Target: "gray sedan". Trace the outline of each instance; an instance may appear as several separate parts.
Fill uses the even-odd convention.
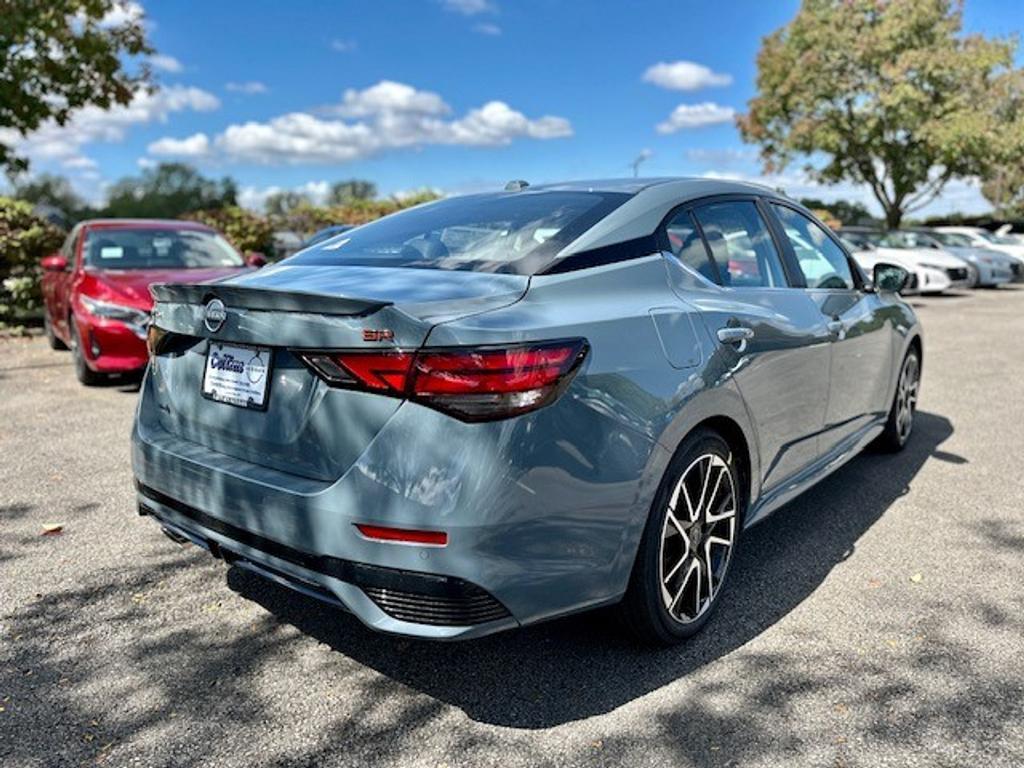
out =
[[[643,640],[672,644],[701,629],[725,592],[734,552],[745,530],[839,468],[871,442],[898,451],[911,437],[922,362],[922,336],[915,314],[898,296],[907,271],[882,262],[867,279],[831,231],[800,205],[764,187],[698,178],[509,185],[505,190],[429,203],[344,232],[260,272],[211,284],[156,286],[150,353],[132,438],[138,509],[177,541],[191,541],[227,561],[349,611],[380,631],[434,639],[469,638],[613,603]]]

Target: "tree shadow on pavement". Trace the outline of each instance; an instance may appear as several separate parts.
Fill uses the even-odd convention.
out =
[[[470,642],[449,644],[382,637],[366,629],[351,616],[289,592],[238,569],[230,571],[229,584],[247,598],[254,599],[278,617],[335,650],[417,690],[464,710],[473,720],[520,728],[544,728],[604,713],[658,689],[741,646],[780,620],[817,588],[836,565],[850,557],[859,538],[905,493],[923,464],[953,432],[952,424],[942,416],[919,412],[912,441],[902,453],[894,456],[867,452],[745,535],[719,612],[699,636],[680,647],[665,649],[641,648],[614,623],[609,611],[592,612]],[[764,658],[765,669],[775,662]]]

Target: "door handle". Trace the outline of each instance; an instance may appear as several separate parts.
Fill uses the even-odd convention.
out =
[[[717,336],[720,342],[724,344],[741,344],[753,338],[755,333],[752,328],[741,326],[734,326],[732,327],[725,327],[718,329]]]

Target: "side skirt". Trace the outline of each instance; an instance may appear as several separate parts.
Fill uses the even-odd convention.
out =
[[[746,517],[744,528],[748,528],[762,520],[840,468],[857,455],[883,431],[887,415],[876,418],[805,469],[798,472],[766,494],[761,496]]]

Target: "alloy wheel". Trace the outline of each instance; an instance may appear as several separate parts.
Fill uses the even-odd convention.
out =
[[[683,473],[670,498],[661,533],[659,575],[663,604],[673,620],[686,624],[697,620],[708,610],[718,593],[729,565],[736,538],[737,514],[736,492],[728,460],[714,453],[707,453],[694,460]]]
[[[919,363],[916,355],[910,353],[905,360],[900,376],[897,393],[896,410],[896,430],[901,443],[906,441],[909,437],[913,427],[914,413],[916,408],[919,386]]]

